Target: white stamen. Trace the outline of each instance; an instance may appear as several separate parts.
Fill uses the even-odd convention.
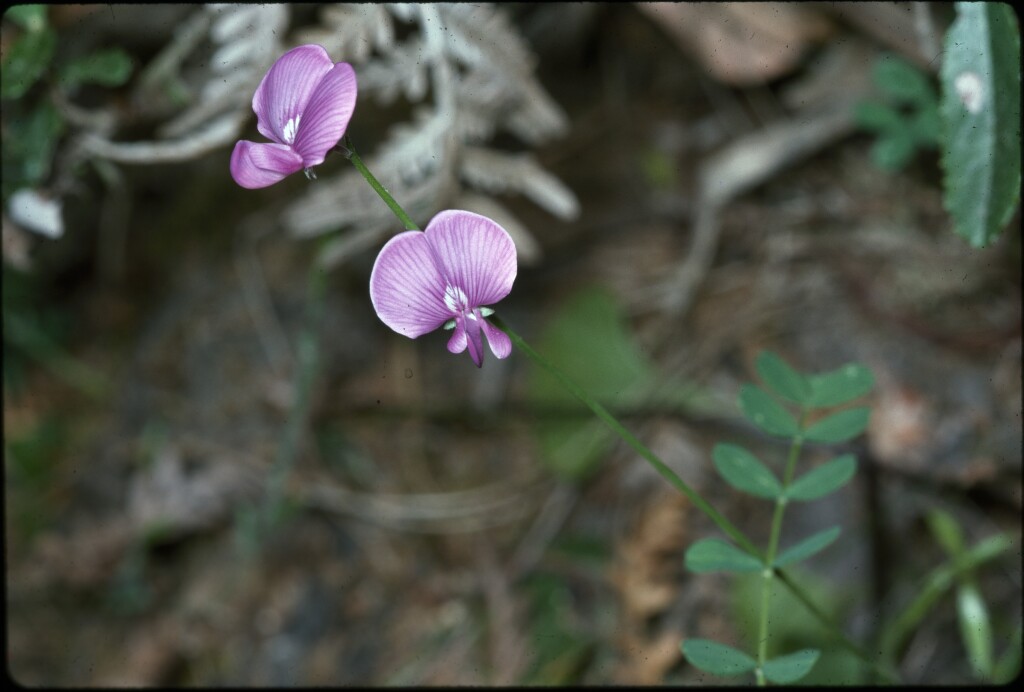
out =
[[[467,296],[460,288],[447,285],[445,290],[444,301],[448,309],[454,313],[464,312],[467,307]]]
[[[292,144],[295,138],[298,127],[301,119],[301,115],[297,115],[285,124],[283,131],[283,137],[286,144]]]

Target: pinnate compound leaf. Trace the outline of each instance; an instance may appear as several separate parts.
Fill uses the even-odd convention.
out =
[[[798,404],[805,404],[809,401],[812,394],[810,384],[804,376],[794,370],[777,355],[769,351],[764,351],[757,357],[756,367],[761,377],[768,386],[777,394],[788,400]]]
[[[855,363],[849,363],[833,371],[811,376],[809,379],[813,392],[809,405],[816,408],[825,408],[839,405],[855,399],[869,392],[874,384],[874,378],[870,370],[862,365]]]
[[[717,572],[754,572],[763,570],[765,566],[759,559],[720,539],[704,539],[693,543],[685,553],[685,564],[688,569],[696,573]]]
[[[722,676],[734,676],[743,674],[754,670],[757,666],[756,660],[747,654],[735,648],[709,640],[701,639],[687,639],[681,643],[682,652],[689,662],[697,668],[706,672]]]
[[[944,205],[953,218],[955,231],[976,248],[989,245],[1009,221],[1018,202],[1021,183],[1020,82],[1020,33],[1012,7],[1006,3],[958,2],[956,8],[957,18],[946,34],[941,72],[942,166],[944,170]]]
[[[782,552],[776,559],[774,563],[774,567],[781,567],[807,558],[819,552],[827,547],[837,539],[840,533],[840,527],[836,526],[817,533]]]
[[[780,404],[766,392],[754,385],[747,384],[742,386],[739,397],[739,406],[741,410],[748,419],[764,431],[777,436],[790,437],[796,435],[799,431],[796,419]]]
[[[791,654],[775,658],[765,662],[762,668],[764,675],[769,681],[780,684],[789,684],[801,679],[808,674],[818,660],[821,652],[815,649],[804,649]]]
[[[721,443],[716,445],[713,451],[714,464],[721,475],[730,485],[739,490],[763,498],[777,498],[782,492],[781,484],[770,470],[752,454],[744,448],[734,445]]]
[[[848,440],[860,434],[866,428],[871,410],[865,406],[842,411],[828,416],[811,425],[805,432],[805,439],[812,441],[826,443],[835,443]]]
[[[836,491],[850,481],[856,470],[856,460],[854,454],[845,454],[830,461],[807,473],[792,483],[786,491],[787,499],[806,501],[817,499]]]

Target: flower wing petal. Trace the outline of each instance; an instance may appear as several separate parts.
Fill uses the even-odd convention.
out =
[[[507,358],[511,354],[512,345],[509,336],[504,332],[488,322],[486,319],[482,319],[482,327],[487,339],[489,345],[496,358],[501,359]]]
[[[321,164],[327,152],[334,147],[343,135],[351,118],[356,103],[357,89],[355,73],[351,65],[344,63],[337,63],[322,79],[317,86],[302,113],[301,123],[293,145],[302,157],[305,166],[309,167]]]
[[[280,57],[268,71],[256,90],[252,102],[253,109],[257,116],[259,132],[268,138],[279,143],[289,143],[285,137],[285,127],[291,120],[293,133],[298,123],[293,122],[296,117],[302,115],[320,81],[335,66],[324,47],[314,44],[307,44],[291,49]]]
[[[275,143],[257,143],[243,140],[237,142],[230,159],[230,168],[231,174],[236,183],[244,188],[255,189],[266,187],[303,168],[301,157],[288,146]]]
[[[456,318],[456,326],[452,335],[447,344],[447,348],[450,353],[458,354],[462,352],[467,348],[468,340],[463,318]]]
[[[424,234],[418,231],[408,231],[396,235],[384,245],[377,257],[370,278],[370,294],[372,303],[379,318],[393,330],[411,338],[415,338],[436,329],[455,314],[445,307],[444,296],[445,284],[432,259],[432,253]]]
[[[437,214],[427,226],[424,234],[435,250],[445,277],[464,292],[471,308],[497,303],[510,292],[517,273],[517,262],[515,245],[508,233],[500,226],[489,218],[468,211],[448,210]]]

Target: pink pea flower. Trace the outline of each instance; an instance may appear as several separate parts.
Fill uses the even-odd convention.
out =
[[[517,273],[517,260],[515,246],[509,234],[491,219],[468,211],[448,210],[435,215],[424,232],[408,231],[394,236],[382,248],[375,262],[370,279],[371,300],[379,318],[396,332],[414,339],[443,325],[454,332],[447,344],[448,351],[456,354],[468,349],[473,362],[480,368],[484,355],[481,333],[485,334],[492,351],[499,360],[505,358],[512,352],[509,336],[484,319],[494,312],[487,306],[498,302],[510,292]]]
[[[335,146],[343,135],[354,110],[357,90],[354,69],[347,63],[333,63],[323,47],[314,43],[293,48],[280,57],[268,71],[255,92],[252,103],[260,133],[273,143],[257,143],[243,140],[236,143],[229,164],[232,176],[241,187],[255,189],[272,185],[292,173],[321,164],[329,150]]]

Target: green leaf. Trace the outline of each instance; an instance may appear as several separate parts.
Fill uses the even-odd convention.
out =
[[[856,104],[854,111],[854,120],[860,128],[881,133],[900,132],[905,126],[905,121],[898,111],[889,105],[872,101],[866,101]]]
[[[83,83],[92,83],[108,87],[115,87],[123,85],[130,78],[132,71],[132,58],[124,51],[118,47],[99,51],[66,64],[60,72],[60,81],[69,89]]]
[[[826,443],[835,443],[848,440],[862,433],[866,427],[869,419],[870,409],[865,406],[852,409],[844,410],[820,420],[808,428],[805,433],[805,439],[812,441]]]
[[[825,408],[839,405],[860,397],[870,391],[874,384],[874,379],[870,370],[864,366],[857,363],[849,363],[833,371],[810,376],[809,379],[813,392],[809,406],[817,408]]]
[[[963,584],[957,591],[957,610],[961,637],[967,651],[969,660],[977,677],[984,679],[991,679],[993,672],[993,646],[992,631],[988,611],[976,587],[972,584]]]
[[[3,15],[4,19],[8,19],[14,22],[27,31],[38,32],[47,27],[46,5],[38,4],[27,4],[25,5],[16,5],[6,10]]]
[[[957,17],[946,35],[941,73],[942,165],[944,172],[944,204],[953,218],[956,232],[976,248],[984,247],[993,241],[1010,219],[1017,204],[1021,187],[1020,76],[1020,37],[1016,17],[1008,3],[957,2]]]
[[[3,182],[5,195],[22,187],[34,187],[48,176],[53,162],[53,153],[65,126],[56,109],[49,101],[44,101],[26,115],[12,116],[8,122],[5,114],[5,127],[10,127],[4,134],[3,150],[4,158],[4,175]]]
[[[957,558],[965,549],[964,536],[960,526],[952,515],[941,509],[932,509],[927,513],[926,520],[933,535],[950,557]]]
[[[51,29],[25,33],[14,41],[4,59],[0,73],[0,98],[13,99],[22,97],[48,69],[56,46],[56,35]]]
[[[888,55],[882,57],[876,62],[873,75],[875,84],[896,102],[908,104],[929,104],[935,102],[935,95],[930,83],[922,72],[904,60],[894,55]]]
[[[739,397],[739,406],[741,410],[748,419],[763,430],[771,434],[786,437],[793,437],[800,431],[796,420],[784,407],[773,399],[768,393],[754,385],[746,384],[741,389]]]
[[[800,477],[788,487],[785,494],[788,499],[806,501],[817,499],[838,490],[852,479],[856,470],[856,460],[853,454],[845,454],[824,464]]]
[[[798,404],[807,404],[812,394],[811,385],[802,375],[795,371],[777,355],[769,351],[764,351],[757,357],[756,367],[761,377],[767,385],[779,395],[788,400]]]
[[[732,647],[709,640],[699,639],[687,639],[681,643],[681,649],[684,655],[691,664],[703,671],[722,676],[734,676],[753,671],[757,666],[756,660],[745,653]]]
[[[714,464],[724,479],[735,488],[759,497],[775,499],[782,493],[781,484],[768,468],[746,449],[732,444],[717,444],[713,451]]]
[[[871,149],[871,157],[874,164],[882,170],[890,172],[898,172],[910,161],[916,152],[917,148],[915,140],[907,131],[903,131],[879,138],[873,145]]]
[[[556,309],[539,341],[538,350],[591,395],[606,406],[624,405],[637,400],[639,392],[654,382],[654,369],[635,344],[623,314],[612,295],[603,288],[586,288],[572,295]],[[580,479],[592,472],[618,438],[548,372],[541,367],[533,365],[526,383],[531,400],[550,407],[565,410],[565,414],[544,417],[535,424],[543,461],[559,477],[571,480]]]
[[[774,567],[781,567],[791,563],[805,559],[819,552],[827,547],[837,539],[840,533],[840,528],[836,526],[815,534],[784,551],[775,559]]]
[[[821,652],[815,649],[805,649],[798,652],[766,661],[762,667],[762,671],[768,680],[779,684],[789,684],[801,679],[808,674],[817,661]]]
[[[725,572],[750,572],[763,570],[765,566],[759,559],[720,539],[703,539],[691,545],[685,554],[685,564],[688,569],[697,573],[724,571]]]

